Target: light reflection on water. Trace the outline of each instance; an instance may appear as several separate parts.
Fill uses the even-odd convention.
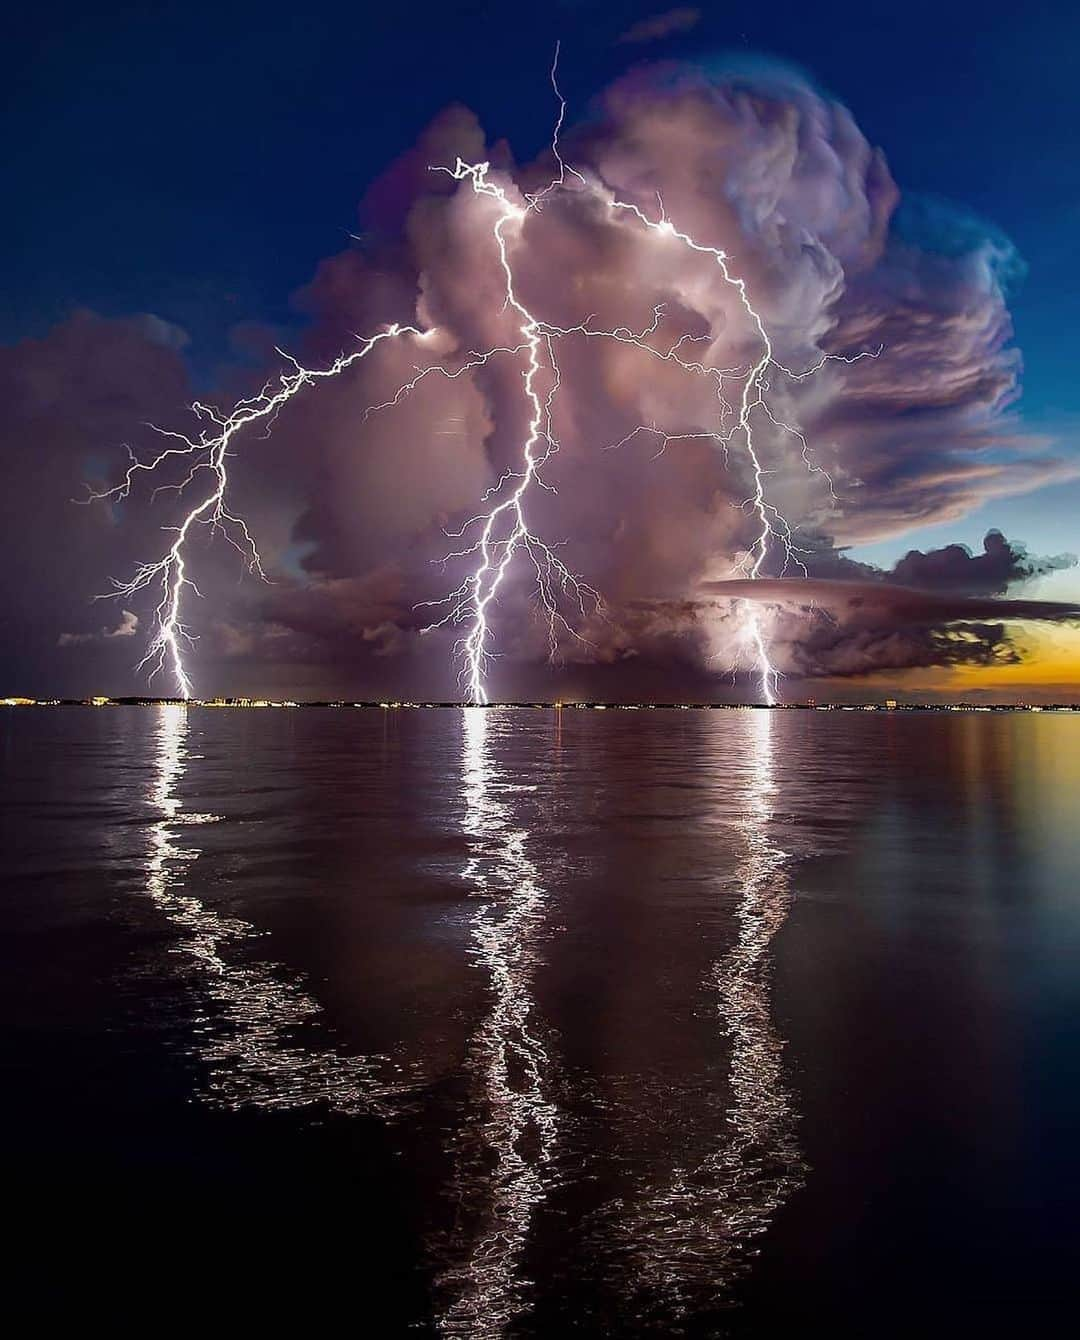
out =
[[[5,981],[18,1080],[11,1088],[33,1205],[42,1173],[80,1136],[58,1182],[95,1167],[137,1226],[168,1218],[166,1150],[199,1204],[216,1197],[293,1253],[338,1186],[361,1232],[385,1234],[385,1281],[372,1266],[358,1293],[400,1300],[395,1335],[687,1334],[768,1333],[754,1307],[819,1289],[843,1310],[855,1289],[887,1297],[921,1281],[977,1299],[999,1278],[1039,1296],[1062,1288],[1064,1241],[1075,1220],[1077,1093],[1072,1083],[1080,938],[1079,719],[790,713],[521,713],[505,712],[212,714],[120,709],[5,717],[0,795],[13,948]],[[234,1176],[227,1153],[254,1136],[251,1179]],[[359,1279],[372,1258],[346,1234]]]
[[[529,1302],[532,1286],[522,1267],[538,1208],[550,1189],[560,1113],[552,1097],[554,1061],[533,992],[549,905],[524,822],[536,786],[496,756],[492,735],[498,716],[490,710],[464,709],[462,721],[461,794],[466,851],[460,878],[478,907],[471,919],[472,956],[485,977],[487,1004],[465,1047],[471,1115],[452,1140],[453,1171],[446,1192],[456,1204],[453,1228],[433,1243],[436,1326],[446,1335],[501,1337]],[[788,856],[774,838],[775,780],[771,714],[755,713],[742,718],[747,731],[732,812],[722,817],[739,835],[743,851],[733,875],[735,942],[714,964],[705,980],[722,1033],[730,1040],[729,1100],[711,1151],[694,1165],[639,1186],[631,1204],[621,1199],[594,1217],[619,1257],[627,1298],[640,1294],[673,1315],[725,1296],[775,1211],[800,1183],[803,1169],[794,1134],[796,1116],[782,1079],[782,1045],[770,1026],[768,950],[789,908]],[[184,810],[179,793],[187,760],[188,712],[183,707],[164,707],[157,714],[146,892],[177,933],[173,952],[185,958],[209,1006],[192,1025],[193,1044],[208,1073],[206,1099],[217,1106],[284,1109],[322,1106],[343,1114],[377,1111],[392,1121],[395,1113],[387,1058],[349,1056],[304,1041],[303,1030],[323,1012],[315,997],[279,963],[242,958],[237,950],[259,933],[250,922],[222,914],[185,890],[188,872],[199,855],[198,830],[219,816]],[[423,1058],[406,1058],[417,1072]]]
[[[158,816],[150,826],[145,889],[155,907],[165,916],[178,935],[171,952],[184,958],[198,989],[211,1005],[192,1024],[193,1046],[208,1072],[206,1099],[212,1103],[234,1109],[246,1106],[286,1109],[319,1104],[344,1114],[371,1109],[387,1092],[377,1083],[376,1058],[352,1057],[306,1043],[298,1032],[321,1014],[321,1006],[280,963],[239,958],[245,942],[260,934],[250,922],[220,913],[185,890],[189,868],[199,858],[198,830],[219,820],[215,814],[184,811],[178,791],[187,763],[188,708],[163,705],[156,713],[154,764],[149,799]]]
[[[528,851],[530,833],[522,827],[515,803],[534,788],[495,763],[491,745],[492,711],[472,707],[463,711],[463,789],[468,856],[462,873],[472,896],[483,901],[472,930],[476,957],[488,978],[489,1006],[469,1044],[467,1062],[481,1116],[467,1136],[479,1137],[480,1148],[469,1149],[469,1138],[461,1140],[455,1190],[460,1199],[459,1223],[447,1248],[452,1262],[441,1272],[437,1286],[450,1300],[438,1319],[443,1333],[478,1337],[499,1336],[525,1301],[528,1284],[521,1274],[521,1260],[537,1205],[544,1196],[558,1129],[558,1113],[549,1096],[551,1062],[533,996],[533,979],[538,963],[537,940],[545,927],[546,895]]]
[[[532,789],[495,764],[489,739],[492,717],[488,711],[468,709],[462,712],[462,826],[469,848],[460,876],[478,908],[472,923],[473,953],[486,978],[489,1004],[468,1045],[465,1064],[478,1117],[458,1133],[451,1194],[459,1202],[454,1229],[434,1250],[443,1263],[435,1279],[438,1329],[447,1335],[500,1336],[526,1301],[528,1286],[520,1267],[535,1208],[544,1195],[557,1132],[557,1109],[547,1094],[551,1064],[531,991],[546,900],[515,805]],[[377,1112],[389,1120],[397,1115],[392,1100],[406,1089],[388,1080],[389,1058],[349,1056],[303,1041],[302,1030],[323,1014],[320,1004],[280,962],[239,959],[237,951],[260,933],[250,922],[222,914],[184,890],[188,869],[199,858],[198,829],[219,820],[216,814],[185,811],[179,793],[187,760],[188,709],[169,706],[158,710],[150,803],[157,816],[150,826],[145,889],[178,936],[171,952],[184,958],[209,1006],[192,1024],[193,1045],[208,1074],[205,1100],[232,1110],[248,1106],[280,1110],[320,1107],[344,1114]]]
[[[737,833],[743,850],[734,871],[717,873],[716,890],[725,901],[733,896],[734,943],[711,965],[702,984],[730,1050],[723,1106],[708,1106],[717,1123],[708,1152],[688,1165],[678,1159],[682,1132],[671,1131],[676,1165],[670,1173],[640,1178],[634,1192],[593,1217],[601,1256],[613,1257],[621,1294],[637,1298],[636,1311],[657,1323],[684,1317],[695,1310],[730,1306],[732,1287],[751,1264],[755,1241],[769,1227],[774,1215],[802,1183],[806,1168],[795,1135],[798,1116],[783,1077],[783,1045],[771,1022],[770,945],[789,912],[791,854],[780,846],[776,833],[778,787],[771,712],[754,712],[740,716],[736,752],[719,764],[732,779],[719,820]],[[709,920],[707,933],[715,933],[716,921]]]

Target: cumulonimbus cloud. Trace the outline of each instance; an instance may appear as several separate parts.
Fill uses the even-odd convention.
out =
[[[763,420],[758,434],[772,498],[808,542],[807,570],[822,589],[834,578],[884,583],[844,556],[843,547],[954,519],[988,500],[1071,476],[1076,468],[1024,429],[1015,414],[1021,371],[1007,304],[1018,259],[1002,237],[941,207],[903,199],[881,152],[870,146],[848,111],[789,74],[731,80],[670,62],[636,69],[601,94],[588,120],[563,135],[564,154],[584,172],[654,217],[658,195],[677,226],[729,254],[769,329],[780,361],[800,371],[827,354],[881,353],[852,364],[830,362],[805,382],[774,376],[770,392],[778,417],[799,426],[808,448]],[[274,587],[226,579],[227,545],[207,550],[205,591],[215,617],[198,650],[208,659],[349,665],[350,681],[386,686],[398,662],[434,695],[451,690],[450,635],[421,637],[417,602],[436,598],[463,578],[462,562],[440,565],[447,533],[475,512],[478,496],[518,461],[525,418],[518,361],[502,358],[452,380],[432,377],[392,411],[365,416],[416,370],[415,349],[392,345],[345,376],[302,395],[279,414],[270,438],[238,442],[233,470],[240,506],[261,539]],[[746,455],[716,445],[717,399],[710,386],[625,344],[569,337],[560,348],[561,387],[553,424],[561,447],[534,505],[536,525],[605,597],[605,608],[560,649],[567,660],[618,667],[678,661],[723,670],[739,657],[738,630],[717,599],[701,602],[709,583],[737,579],[755,535]],[[451,108],[372,187],[363,203],[363,241],[322,262],[296,301],[309,323],[297,354],[316,366],[389,320],[439,327],[435,356],[457,369],[470,351],[515,342],[485,202],[429,166],[485,158],[512,195],[538,189],[553,178],[552,157],[517,166],[505,144],[488,144],[474,116]],[[718,368],[744,368],[758,346],[735,294],[707,258],[666,246],[602,208],[593,193],[568,188],[528,216],[513,247],[521,296],[546,322],[643,328],[662,307],[661,341],[692,340],[703,362]],[[79,467],[99,480],[140,418],[175,425],[184,370],[176,345],[149,328],[103,326],[96,364],[115,348],[118,365],[98,371],[104,385],[118,387],[138,360],[154,368],[154,383],[130,389],[131,423],[101,411],[86,378],[63,382],[63,359],[78,354],[72,332],[3,354],[20,441],[39,441],[34,487],[50,488],[48,453],[62,450],[63,423],[78,423]],[[510,692],[514,666],[543,660],[548,636],[533,614],[525,565],[500,590],[497,647]],[[823,632],[789,610],[774,629],[790,669],[814,674],[841,656],[821,651]],[[1019,550],[991,542],[985,554],[968,558],[982,585],[967,594],[1000,597],[1018,571]],[[110,556],[140,540],[133,502],[89,509]],[[949,549],[904,561],[903,584],[938,587],[965,562]],[[946,663],[958,653],[933,636],[907,663]],[[43,368],[59,399],[50,407],[36,402],[33,379]],[[875,646],[888,642],[889,619],[911,618],[894,596]],[[984,614],[956,615],[956,621],[1008,621],[1003,601]],[[850,666],[878,669],[869,640]],[[5,538],[15,554],[24,527],[16,515]],[[783,556],[770,553],[762,575],[778,577]],[[135,360],[125,350],[138,337],[146,346]],[[895,638],[888,664],[904,660]]]

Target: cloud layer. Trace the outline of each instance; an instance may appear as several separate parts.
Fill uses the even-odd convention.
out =
[[[564,635],[559,653],[573,666],[604,666],[613,686],[671,665],[710,675],[745,660],[745,634],[723,584],[738,579],[755,536],[749,461],[738,440],[719,448],[716,386],[657,356],[679,341],[707,368],[746,370],[760,345],[736,293],[709,258],[663,240],[603,204],[608,190],[656,218],[658,196],[677,227],[728,253],[770,332],[780,364],[799,374],[823,358],[881,350],[879,357],[828,363],[812,378],[770,376],[770,406],[804,441],[759,415],[757,432],[771,499],[792,524],[811,578],[800,601],[775,593],[766,619],[790,673],[832,674],[1018,655],[1003,626],[1014,617],[1067,617],[1062,609],[1019,612],[1003,593],[1043,568],[998,535],[974,558],[955,547],[907,557],[888,578],[850,562],[841,547],[956,518],[986,500],[1063,478],[1069,471],[1013,417],[1021,377],[1006,300],[1017,259],[1002,238],[940,208],[905,208],[882,155],[868,144],[848,112],[784,73],[740,83],[669,63],[636,70],[602,93],[586,122],[563,136],[564,153],[598,189],[553,192],[511,241],[516,284],[529,309],[552,326],[645,329],[662,308],[650,355],[623,342],[569,335],[557,345],[561,382],[552,424],[559,446],[529,520],[604,597],[605,610],[580,620],[581,641]],[[270,436],[236,442],[234,501],[257,531],[274,584],[237,583],[236,555],[208,534],[198,540],[201,687],[254,691],[282,681],[315,692],[385,693],[406,682],[435,697],[453,694],[452,635],[419,633],[430,616],[414,607],[455,587],[468,571],[463,561],[438,562],[485,490],[518,464],[525,421],[520,356],[505,355],[455,377],[429,376],[393,410],[365,414],[432,361],[457,374],[473,350],[521,344],[493,246],[491,204],[428,168],[487,157],[513,199],[543,188],[557,168],[550,156],[523,167],[463,109],[449,109],[370,189],[361,208],[366,241],[322,262],[296,303],[309,320],[299,357],[321,365],[388,320],[438,327],[430,342],[398,341],[341,378],[305,392],[279,414]],[[6,456],[26,483],[3,528],[6,631],[67,629],[68,656],[102,625],[88,597],[162,544],[157,528],[177,515],[174,494],[71,509],[81,485],[116,478],[122,442],[146,450],[146,419],[175,427],[188,392],[180,332],[151,317],[113,323],[83,312],[45,338],[2,351]],[[547,655],[548,635],[530,600],[529,564],[520,563],[499,593],[496,691],[510,697]],[[49,663],[31,636],[13,663],[29,676]],[[915,619],[909,586],[938,592]],[[832,614],[831,634],[808,611],[809,600]],[[763,573],[778,579],[784,555],[769,552]],[[220,400],[253,388],[230,376]]]

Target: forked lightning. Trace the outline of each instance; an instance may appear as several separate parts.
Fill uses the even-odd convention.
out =
[[[517,342],[470,354],[454,371],[439,362],[422,367],[386,401],[369,407],[362,417],[393,408],[431,375],[453,380],[497,357],[519,358],[526,427],[518,459],[482,497],[485,507],[453,534],[468,542],[445,556],[444,563],[474,557],[476,566],[445,599],[420,603],[443,611],[422,632],[452,625],[465,630],[456,645],[467,702],[487,703],[486,679],[493,647],[492,610],[519,550],[532,562],[537,603],[548,622],[550,652],[555,656],[563,636],[585,640],[575,621],[601,609],[600,594],[567,566],[550,543],[528,525],[528,498],[538,487],[554,492],[541,473],[558,446],[552,422],[560,385],[557,343],[571,337],[620,342],[713,384],[717,401],[717,429],[673,434],[654,424],[641,424],[612,447],[620,447],[640,433],[655,435],[661,453],[669,443],[695,437],[712,439],[725,454],[740,444],[748,462],[753,488],[745,504],[756,518],[756,536],[741,565],[749,581],[762,577],[772,551],[779,553],[781,576],[792,564],[806,572],[792,527],[766,494],[766,470],[753,434],[756,414],[795,439],[807,470],[824,478],[834,499],[832,479],[813,459],[801,431],[776,416],[765,398],[772,372],[800,381],[833,360],[849,363],[879,354],[880,350],[843,357],[828,355],[801,373],[779,364],[764,322],[750,300],[745,280],[731,270],[726,251],[700,242],[671,222],[658,195],[656,218],[636,203],[620,199],[601,181],[564,161],[558,141],[567,108],[557,83],[558,47],[550,78],[560,108],[551,146],[558,170],[543,190],[519,197],[493,179],[488,162],[435,166],[492,206],[491,234],[504,283],[504,307],[520,322]],[[569,328],[548,323],[526,308],[515,280],[513,257],[528,216],[539,212],[555,191],[583,192],[603,203],[613,220],[625,219],[647,231],[658,247],[677,246],[708,258],[735,293],[761,349],[748,369],[720,369],[683,355],[683,347],[708,337],[682,336],[666,349],[656,347],[665,309],[659,305],[646,329],[595,329],[588,320]],[[90,497],[117,500],[127,497],[137,477],[182,457],[189,473],[178,483],[158,487],[184,494],[206,476],[207,489],[174,530],[175,538],[161,558],[139,565],[129,581],[116,581],[110,595],[126,598],[156,583],[161,589],[152,639],[139,668],[149,665],[151,677],[169,665],[181,697],[190,698],[193,686],[182,653],[194,638],[181,617],[184,594],[199,589],[188,572],[187,543],[199,524],[221,532],[246,557],[250,571],[264,575],[258,549],[246,524],[228,505],[230,447],[241,431],[260,421],[268,431],[281,408],[305,387],[342,374],[386,341],[410,338],[421,343],[434,333],[411,325],[391,325],[321,369],[307,369],[283,352],[290,368],[227,414],[196,402],[194,412],[212,425],[194,437],[165,431],[174,442],[147,462],[133,457],[120,485]],[[778,673],[769,656],[761,616],[752,600],[739,601],[745,641],[754,656],[763,701],[777,702]],[[727,398],[726,382],[741,383],[735,408]]]

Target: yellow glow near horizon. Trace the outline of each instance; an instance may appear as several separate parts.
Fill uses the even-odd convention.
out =
[[[1018,664],[989,667],[957,667],[950,672],[952,680],[958,688],[968,685],[981,688],[1000,685],[1012,689],[1058,685],[1080,692],[1080,627],[1053,627],[1029,623],[1009,625],[1024,659]]]
[[[1016,622],[1007,626],[1023,659],[1019,663],[1008,665],[939,667],[902,671],[892,675],[872,676],[860,681],[842,680],[820,681],[838,687],[843,684],[874,690],[881,696],[893,692],[916,697],[922,694],[962,697],[974,694],[985,696],[998,692],[1004,702],[1029,697],[1072,701],[1080,699],[1080,627],[1058,626],[1054,627],[1032,622]]]

